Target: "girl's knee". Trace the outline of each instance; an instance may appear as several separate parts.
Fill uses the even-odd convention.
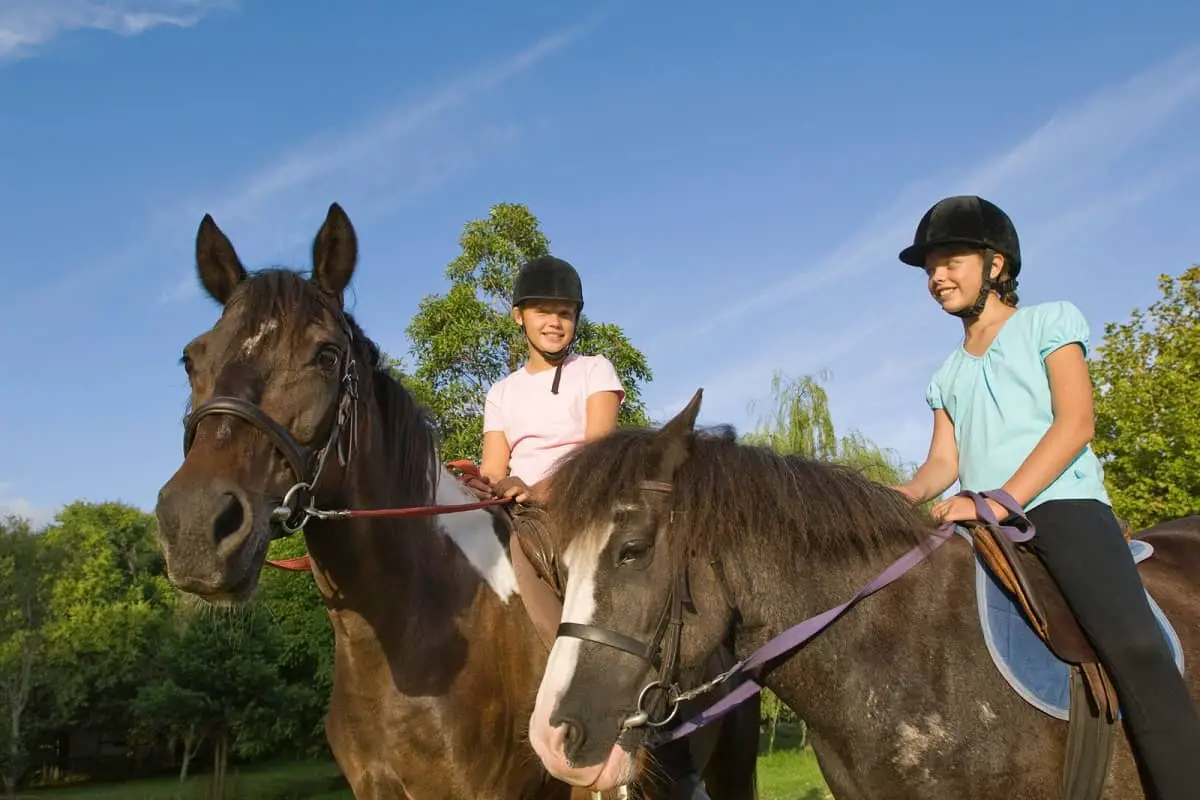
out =
[[[1109,655],[1114,667],[1123,672],[1130,670],[1141,672],[1151,671],[1155,672],[1165,667],[1175,670],[1176,666],[1170,650],[1157,625],[1124,630],[1112,643]]]

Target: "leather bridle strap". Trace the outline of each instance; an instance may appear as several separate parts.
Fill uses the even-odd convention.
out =
[[[205,417],[214,414],[230,415],[245,421],[266,435],[285,458],[293,471],[298,481],[304,481],[307,477],[310,455],[309,451],[297,445],[289,432],[256,405],[237,397],[222,396],[211,399],[199,405],[189,416],[185,427],[184,450],[186,455],[194,440],[199,422]]]
[[[557,629],[557,636],[574,638],[589,641],[628,653],[644,661],[652,663],[658,660],[659,644],[657,635],[654,642],[646,643],[617,632],[580,623],[562,622]]]

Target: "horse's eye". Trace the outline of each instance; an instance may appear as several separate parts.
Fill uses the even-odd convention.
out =
[[[651,543],[643,541],[630,541],[623,544],[619,550],[618,559],[618,565],[625,565],[638,561],[647,555],[650,551],[652,547]]]
[[[331,371],[336,368],[340,359],[340,351],[335,347],[331,345],[326,345],[321,348],[317,355],[317,362],[320,367],[327,371]]]

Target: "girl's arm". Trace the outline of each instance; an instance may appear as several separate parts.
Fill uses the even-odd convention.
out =
[[[910,498],[915,503],[921,503],[939,496],[947,490],[958,478],[958,461],[957,446],[955,441],[953,421],[943,408],[937,408],[933,410],[934,422],[930,446],[926,460],[907,483],[893,487]]]
[[[584,441],[588,441],[604,436],[616,429],[618,418],[618,413],[621,397],[619,393],[611,390],[606,390],[593,393],[586,400],[585,431]]]
[[[483,438],[480,471],[484,478],[493,485],[507,476],[511,453],[507,439],[503,431],[494,430],[484,433]]]
[[[1045,362],[1049,379],[1054,420],[1046,432],[1018,469],[1002,487],[1023,507],[1054,481],[1091,441],[1094,435],[1093,399],[1092,386],[1083,350],[1078,343],[1072,342],[1058,348],[1045,357]]]

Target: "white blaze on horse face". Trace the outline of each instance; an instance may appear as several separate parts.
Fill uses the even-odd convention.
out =
[[[563,564],[567,572],[567,577],[561,621],[587,625],[592,624],[596,608],[596,575],[600,557],[606,546],[612,530],[610,526],[600,530],[586,532],[570,543],[563,556]],[[542,734],[548,737],[550,732],[549,720],[560,698],[570,685],[577,666],[582,640],[570,637],[558,637],[553,644],[539,689],[531,722],[531,734]]]
[[[483,509],[445,514],[434,517],[438,526],[457,546],[472,566],[501,600],[505,602],[519,591],[513,566],[495,533],[492,514]],[[437,505],[457,505],[477,502],[478,498],[470,494],[447,469],[439,468],[435,501]]]
[[[256,332],[247,338],[242,344],[241,351],[243,356],[250,356],[253,354],[264,337],[278,328],[278,322],[274,319],[269,319],[260,324]]]

